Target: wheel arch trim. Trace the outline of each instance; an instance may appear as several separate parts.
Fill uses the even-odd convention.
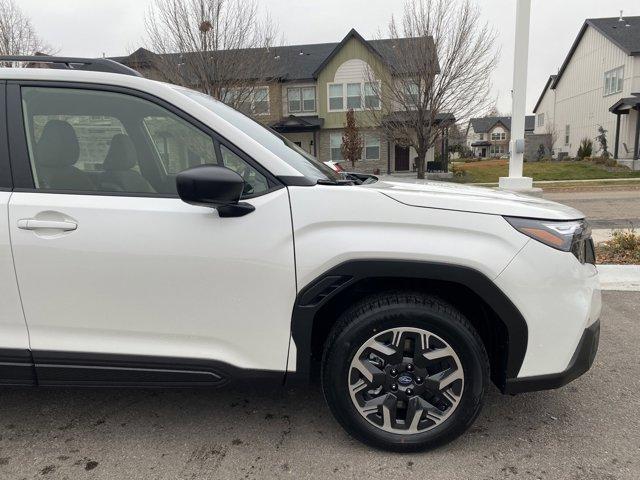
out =
[[[311,372],[312,336],[317,313],[331,300],[335,298],[349,286],[366,279],[395,278],[414,279],[449,282],[466,287],[486,302],[504,324],[508,333],[508,355],[505,375],[506,379],[516,378],[525,357],[528,338],[528,327],[523,315],[506,295],[490,278],[473,268],[452,264],[407,260],[385,260],[359,259],[347,261],[331,268],[307,284],[297,295],[292,314],[291,334],[297,348],[295,375],[288,374],[293,378],[307,379]]]

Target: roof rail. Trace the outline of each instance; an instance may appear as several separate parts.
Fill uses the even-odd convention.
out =
[[[98,58],[94,59],[88,58],[66,57],[61,57],[44,55],[24,56],[0,56],[0,65],[4,62],[17,62],[40,63],[51,64],[51,68],[55,68],[101,72],[114,73],[142,77],[142,75],[137,71],[113,60],[104,58]]]

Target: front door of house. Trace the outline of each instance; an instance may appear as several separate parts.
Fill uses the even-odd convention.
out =
[[[404,147],[399,145],[395,145],[395,171],[409,171],[409,147]]]

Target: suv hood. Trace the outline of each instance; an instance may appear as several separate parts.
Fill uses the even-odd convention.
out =
[[[385,195],[397,201],[410,206],[454,210],[488,214],[555,220],[572,220],[585,218],[583,213],[571,207],[539,198],[513,192],[491,188],[461,185],[444,182],[430,182],[412,183],[379,181],[362,187],[376,189]]]

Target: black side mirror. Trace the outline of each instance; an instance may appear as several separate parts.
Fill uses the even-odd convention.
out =
[[[194,205],[216,208],[220,217],[236,217],[243,216],[256,209],[253,205],[239,201],[243,193],[245,185],[244,179],[236,172],[226,167],[211,165],[201,165],[184,170],[177,174],[176,179],[177,193],[184,202]]]

